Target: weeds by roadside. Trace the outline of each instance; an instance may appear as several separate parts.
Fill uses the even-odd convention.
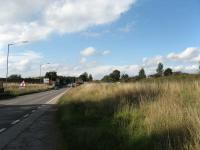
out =
[[[189,150],[198,150],[200,147],[200,113],[199,109],[200,103],[199,99],[200,95],[200,81],[195,81],[190,83],[178,82],[172,81],[174,82],[165,82],[161,83],[155,82],[127,84],[87,84],[77,88],[73,89],[60,100],[59,105],[58,117],[67,147],[68,150],[113,150],[128,150],[132,149],[139,150],[154,149],[171,150],[178,150],[182,149]]]
[[[6,97],[11,97],[16,96],[29,94],[34,93],[45,91],[51,88],[51,86],[43,84],[27,84],[26,87],[19,87],[19,84],[15,83],[9,83],[7,87],[4,84],[5,89],[5,93],[7,93],[3,95],[6,95],[1,97],[4,98],[4,97],[8,96]]]

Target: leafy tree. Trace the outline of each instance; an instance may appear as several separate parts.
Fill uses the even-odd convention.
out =
[[[115,81],[119,81],[120,77],[120,71],[119,70],[114,70],[110,75],[110,79],[111,77],[112,81],[117,82]]]
[[[161,77],[163,73],[163,69],[164,67],[162,63],[159,63],[157,68],[156,71]]]
[[[71,83],[75,83],[76,79],[76,77],[66,77],[65,79],[68,84]]]
[[[19,80],[17,79],[22,79],[21,75],[15,74],[11,75],[10,74],[9,79]]]
[[[124,74],[121,76],[121,80],[124,81],[128,81],[129,79],[129,78],[128,74]]]
[[[89,81],[88,73],[86,72],[85,72],[79,76],[79,80],[80,79],[85,82]]]
[[[128,74],[123,74],[121,77],[121,79],[128,79],[129,78]]]
[[[140,68],[142,69],[139,71],[139,78],[141,79],[146,78],[146,74],[144,68]]]
[[[88,78],[89,78],[89,81],[93,81],[93,78],[91,73]]]
[[[59,76],[57,77],[60,81],[60,85],[65,85],[73,83],[75,83],[76,77],[71,77],[67,76],[69,77],[63,76]]]
[[[173,74],[172,69],[171,68],[167,68],[164,72],[164,76],[169,76]]]
[[[57,81],[56,80],[58,76],[57,77],[57,72],[53,71],[51,72],[46,72],[46,73],[45,77],[48,78],[53,81]]]

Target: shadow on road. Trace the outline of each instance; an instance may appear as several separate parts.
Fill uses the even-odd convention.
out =
[[[6,129],[4,132],[0,133],[0,137],[2,139],[5,137],[1,137],[4,134],[6,138],[10,135],[6,135],[7,132],[13,128],[17,126],[23,126],[23,122],[26,122],[26,120],[30,119],[32,116],[38,114],[36,113],[41,113],[34,121],[31,125],[27,127],[19,134],[17,134],[15,138],[8,142],[10,143],[3,148],[6,150],[14,149],[17,150],[36,150],[40,149],[45,150],[53,150],[62,149],[62,144],[60,144],[60,142],[62,138],[60,136],[60,132],[58,126],[56,122],[56,116],[57,106],[55,105],[46,104],[42,105],[41,104],[27,105],[2,105],[1,103],[0,108],[0,129]],[[45,111],[42,114],[41,111]]]

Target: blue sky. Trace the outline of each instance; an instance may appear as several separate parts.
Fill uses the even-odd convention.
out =
[[[196,72],[198,68],[198,61],[200,61],[200,7],[200,0],[168,0],[164,1],[158,0],[131,0],[119,1],[119,0],[107,2],[104,0],[94,0],[90,7],[91,0],[86,0],[90,3],[86,4],[81,0],[77,0],[75,5],[72,1],[67,0],[64,2],[57,0],[57,4],[53,8],[48,0],[46,0],[45,5],[38,3],[31,4],[32,11],[26,10],[20,12],[22,9],[19,1],[14,3],[16,10],[10,13],[7,18],[0,16],[0,27],[3,27],[0,31],[0,39],[2,60],[0,70],[0,75],[4,77],[5,71],[5,62],[6,44],[13,41],[27,40],[31,41],[25,45],[12,46],[11,57],[14,61],[9,63],[11,64],[10,74],[15,73],[21,74],[24,76],[37,76],[39,64],[50,62],[50,65],[44,65],[43,71],[57,70],[59,74],[66,75],[78,75],[85,71],[93,74],[95,78],[99,78],[115,69],[121,69],[122,73],[127,73],[131,75],[136,75],[141,67],[144,67],[148,74],[154,73],[157,62],[163,62],[166,67],[170,67],[177,71],[181,70],[187,72]],[[26,13],[27,15],[15,20],[16,11],[20,15]],[[37,15],[37,13],[46,14],[45,18]],[[52,10],[59,13],[52,14],[51,15]],[[80,9],[81,14],[77,13],[77,9]],[[3,4],[9,8],[10,5]],[[85,7],[83,14],[82,7]],[[99,8],[95,9],[96,4]],[[1,13],[5,10],[0,9]],[[63,10],[67,7],[67,11]],[[21,62],[23,60],[26,62]]]

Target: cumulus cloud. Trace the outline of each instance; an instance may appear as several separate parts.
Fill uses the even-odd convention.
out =
[[[186,61],[194,59],[194,58],[198,53],[200,49],[195,47],[190,47],[188,48],[187,48],[183,51],[180,53],[169,53],[171,54],[167,55],[167,59],[178,61],[182,60],[181,61],[187,60]]]
[[[15,56],[16,55],[11,55],[9,58],[9,74],[18,74],[31,75],[35,73],[37,67],[37,70],[39,70],[39,64],[38,62],[43,58],[40,54],[33,51],[28,51],[19,54]],[[2,51],[0,54],[1,61],[0,62],[0,76],[5,76],[6,64],[6,53],[5,55]]]
[[[92,47],[85,48],[84,50],[80,51],[81,56],[86,57],[88,57],[94,55],[103,55],[104,56],[109,54],[112,52],[109,50],[99,51],[95,49],[95,48],[91,46]]]
[[[87,62],[87,57],[96,56],[105,56],[111,53],[111,51],[107,50],[103,51],[99,51],[95,49],[95,48],[91,46],[92,47],[85,48],[84,50],[80,51],[81,58],[80,59],[80,64],[89,65],[85,63]],[[94,64],[94,63],[95,62],[91,63]]]
[[[144,60],[142,60],[145,66],[149,66],[156,65],[160,62],[163,62],[161,63],[165,62],[166,58],[162,56],[158,55],[157,56],[149,58],[145,57],[142,59]]]
[[[179,53],[172,53],[177,56],[180,56],[176,60],[169,58],[169,54],[165,56],[161,56],[159,55],[154,57],[148,58],[144,58],[143,61],[144,64],[138,64],[116,65],[109,65],[94,61],[89,61],[87,57],[91,56],[91,49],[89,52],[85,53],[85,57],[81,57],[80,63],[74,65],[70,64],[50,64],[42,67],[43,73],[50,70],[54,70],[58,72],[59,75],[72,76],[78,76],[84,72],[92,73],[95,79],[101,79],[104,75],[109,74],[114,70],[117,69],[121,71],[121,73],[128,73],[130,76],[137,75],[140,68],[144,67],[147,75],[152,74],[156,72],[157,64],[159,62],[163,62],[165,68],[168,67],[172,68],[175,71],[179,71],[193,73],[198,71],[198,63],[194,59],[200,58],[199,55],[199,51],[197,54],[198,48],[187,48]],[[20,74],[25,77],[30,76],[39,76],[39,69],[40,61],[42,61],[43,56],[40,54],[33,51],[28,51],[19,54],[18,56],[10,55],[9,68],[9,74]],[[0,76],[5,76],[6,56],[3,52],[0,51]],[[103,50],[100,54],[109,53]],[[182,61],[186,62],[186,59],[188,63],[182,63]],[[99,51],[93,50],[98,54]],[[193,55],[194,52],[197,55]],[[173,63],[170,62],[175,62],[175,64]]]
[[[95,54],[96,53],[96,49],[93,47],[89,47],[85,49],[80,52],[81,56],[83,56],[87,57]]]
[[[82,73],[86,71],[87,72],[92,74],[95,79],[101,79],[104,75],[109,74],[113,71],[113,70],[118,69],[123,73],[128,73],[130,75],[137,75],[138,72],[140,68],[140,66],[136,65],[121,65],[123,66],[119,65],[97,65],[99,64],[91,66],[90,67],[86,66],[80,66],[82,67],[74,66],[73,67],[71,66],[65,67],[65,68],[62,72],[63,75],[75,76],[79,76]]]
[[[107,55],[111,53],[111,51],[107,50],[106,50],[102,52],[102,55]]]
[[[157,65],[159,62],[164,63],[165,67],[167,65],[175,71],[180,71],[184,72],[193,73],[198,71],[198,64],[200,61],[200,48],[196,47],[189,47],[178,53],[173,52],[168,54],[165,56],[158,55],[153,57],[147,58],[148,57],[143,58],[143,67],[147,68],[148,75],[149,74],[155,73],[155,72]],[[183,64],[184,62],[184,65],[180,65]],[[174,65],[169,65],[172,64]]]
[[[0,40],[2,44],[19,40],[31,40],[29,41],[44,39],[52,33],[58,33],[63,34],[83,31],[91,27],[110,23],[116,20],[124,13],[129,10],[132,5],[135,4],[136,0],[87,0],[50,0],[36,0],[32,1],[22,0],[7,0],[5,1],[0,1]]]
[[[144,65],[148,66],[151,65],[155,65],[159,63],[160,62],[164,63],[167,62],[199,62],[200,60],[200,48],[196,47],[190,47],[183,50],[183,51],[179,53],[175,53],[173,52],[165,56],[163,56],[159,55],[154,57],[148,58],[143,58],[143,61]]]

